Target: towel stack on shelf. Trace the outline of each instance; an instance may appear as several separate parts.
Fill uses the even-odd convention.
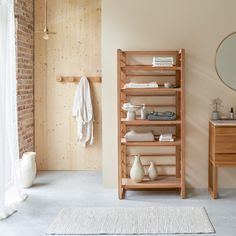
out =
[[[150,120],[176,120],[176,115],[175,113],[170,111],[165,111],[167,112],[152,112],[147,115],[147,119]]]
[[[174,61],[173,57],[153,57],[153,59],[152,66],[155,67],[170,67],[174,65]]]
[[[143,83],[137,83],[129,82],[131,83],[127,83],[124,85],[124,89],[131,88],[158,88],[158,86],[157,82]]]
[[[167,142],[168,141],[174,141],[173,135],[170,133],[166,134],[161,134],[159,138],[159,141]]]
[[[155,140],[154,135],[152,132],[139,133],[133,130],[130,131],[125,134],[126,141],[153,141]]]

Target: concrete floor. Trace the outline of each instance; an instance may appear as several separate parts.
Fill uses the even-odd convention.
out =
[[[210,235],[225,236],[236,236],[236,190],[222,190],[220,199],[212,201],[207,191],[190,192],[188,200],[181,200],[177,192],[158,192],[129,192],[126,196],[126,200],[118,200],[116,189],[103,189],[101,182],[101,174],[97,172],[61,171],[45,171],[39,173],[33,187],[27,191],[28,195],[28,199],[19,206],[19,211],[4,221],[0,221],[0,236],[41,236],[45,235],[46,229],[56,216],[61,209],[65,207],[117,207],[122,207],[163,206],[203,206],[205,207],[216,230],[216,234]]]

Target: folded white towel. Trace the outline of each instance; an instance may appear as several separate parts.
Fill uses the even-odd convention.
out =
[[[152,65],[155,66],[173,66],[173,62],[153,62]]]
[[[159,138],[159,141],[174,141],[173,135],[170,133],[166,134],[161,134]]]
[[[174,65],[172,64],[162,64],[158,63],[160,64],[152,64],[153,67],[171,67]]]
[[[128,132],[125,135],[126,141],[152,141],[156,140],[154,138],[154,134],[151,132],[142,133],[138,133],[132,130]]]
[[[174,61],[173,57],[153,57],[153,62],[173,62]]]
[[[170,67],[174,65],[174,58],[172,57],[153,57],[153,59],[152,66],[155,67],[161,66]]]
[[[162,142],[173,142],[174,141],[173,137],[172,139],[163,139],[159,138],[159,141]]]
[[[172,133],[168,133],[166,134],[161,134],[160,137],[167,138],[172,138],[173,137]]]
[[[126,84],[125,83],[124,88],[158,88],[158,84],[156,82],[144,83],[133,83],[131,82]]]

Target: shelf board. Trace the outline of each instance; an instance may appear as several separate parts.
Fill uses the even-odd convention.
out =
[[[178,55],[181,52],[177,51],[123,51],[123,53],[124,53],[128,56],[136,56],[134,55],[143,56],[174,56],[174,57]]]
[[[160,177],[156,180],[155,181],[151,181],[147,179],[145,179],[140,183],[136,183],[132,180],[129,178],[122,178],[122,187],[125,189],[164,189],[181,188],[181,179],[173,176],[168,176],[163,177]]]
[[[127,125],[133,126],[140,125],[168,125],[166,126],[170,125],[174,125],[181,124],[181,120],[177,119],[178,120],[160,120],[156,121],[150,120],[143,120],[139,119],[133,120],[128,120],[125,118],[121,118],[121,122]]]
[[[160,87],[158,88],[121,88],[121,92],[123,92],[128,95],[149,95],[157,96],[161,94],[159,93],[165,93],[167,95],[175,95],[176,92],[180,92],[183,90],[180,88],[168,88]]]
[[[158,71],[176,71],[181,70],[181,67],[175,66],[171,66],[163,67],[165,66],[159,67],[154,67],[150,65],[127,65],[121,68],[125,69],[126,71],[135,70],[141,70]]]
[[[127,142],[125,138],[122,138],[121,140],[121,144],[126,144],[128,146],[177,146],[181,145],[181,143],[180,139],[175,139],[175,141],[166,141],[168,142],[160,141],[162,142],[158,141],[144,141],[146,142],[138,141],[131,141]]]

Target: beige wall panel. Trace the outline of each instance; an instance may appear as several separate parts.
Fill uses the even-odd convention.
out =
[[[224,37],[235,30],[236,14],[235,15],[236,4],[235,0],[148,0],[121,0],[117,1],[107,0],[102,0],[102,48],[103,96],[103,181],[105,186],[116,186],[117,182],[117,158],[118,154],[117,147],[117,78],[116,51],[119,47],[124,50],[173,50],[182,48],[186,48],[186,169],[186,179],[189,187],[197,187],[195,188],[207,187],[208,162],[208,123],[211,111],[210,103],[213,98],[221,97],[224,102],[223,112],[229,112],[231,106],[236,107],[236,92],[231,90],[222,83],[215,72],[214,65],[214,58],[216,50],[219,44]],[[227,168],[220,171],[220,186],[227,187],[236,187],[236,170]]]
[[[54,35],[50,35],[50,39],[46,41],[42,39],[42,33],[37,32],[35,36],[35,140],[38,168],[42,170],[96,170],[101,168],[101,88],[101,84],[95,83],[91,83],[95,121],[94,124],[94,132],[95,138],[94,145],[85,148],[76,142],[77,134],[76,122],[72,115],[72,107],[74,95],[77,84],[73,83],[60,83],[55,80],[58,75],[71,76],[78,76],[85,75],[90,76],[101,75],[101,11],[100,0],[50,0],[48,3],[48,29],[57,33]],[[40,0],[35,0],[35,27],[36,31],[40,30],[44,28],[44,1]]]

